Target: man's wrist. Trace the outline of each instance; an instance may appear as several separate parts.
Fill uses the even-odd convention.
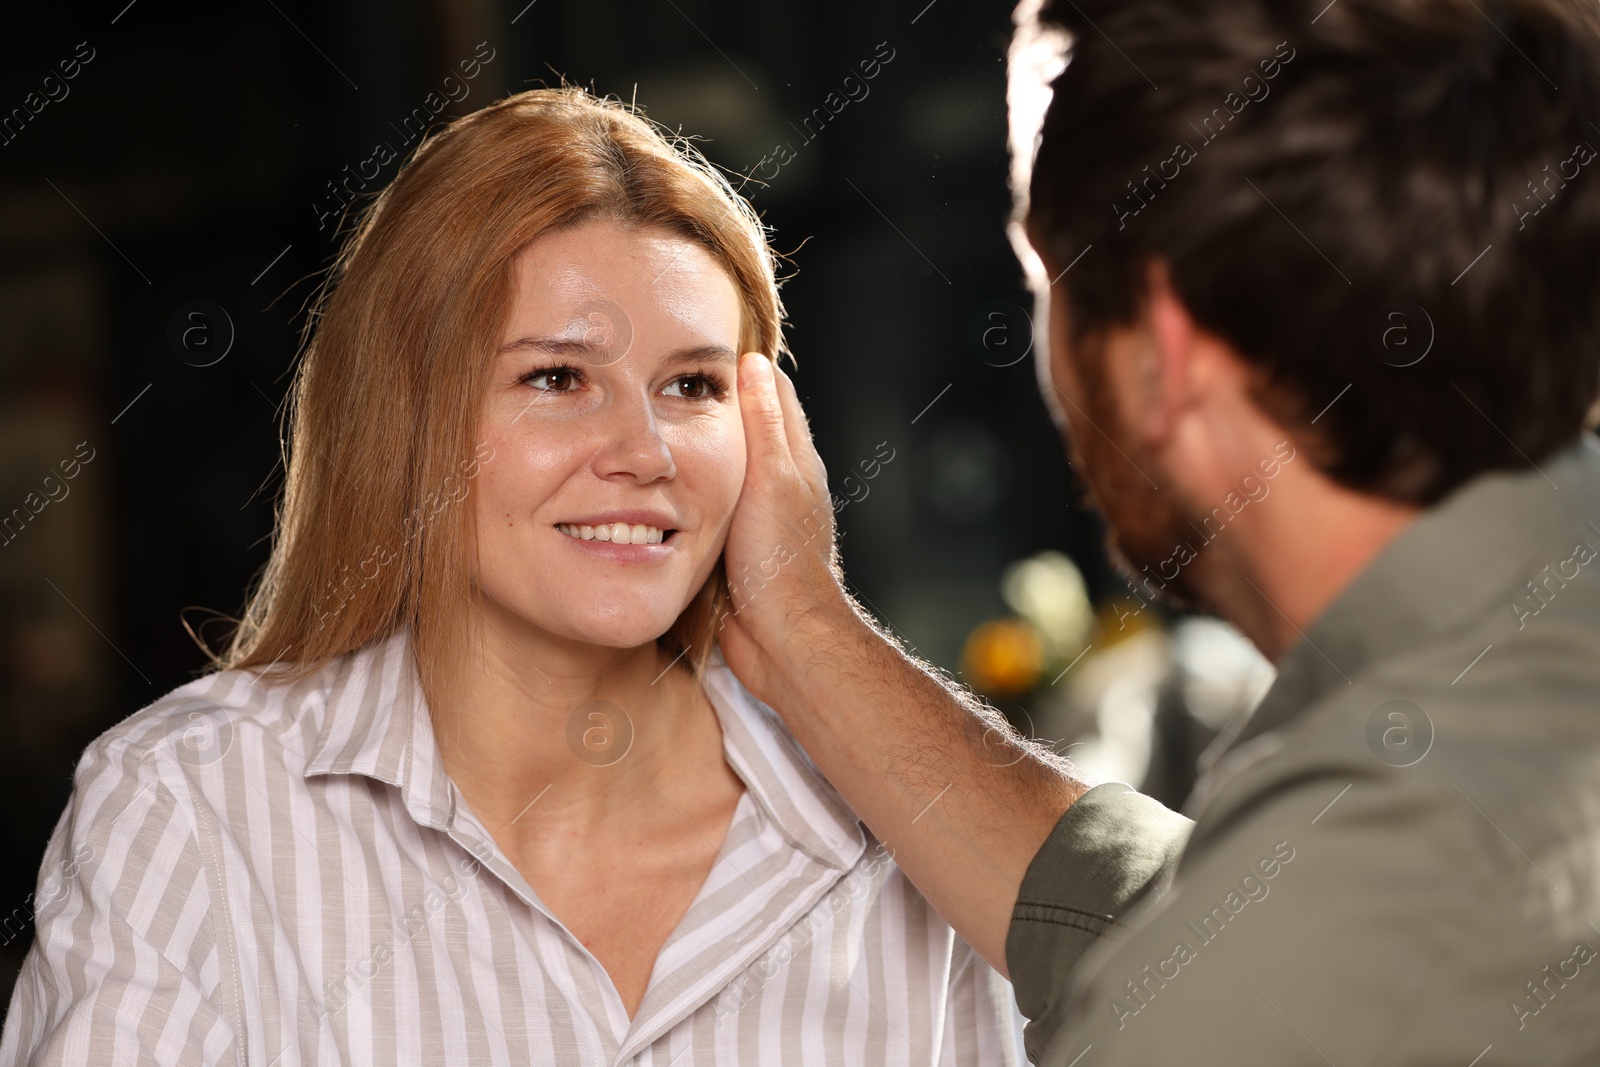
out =
[[[847,592],[841,588],[790,614],[780,648],[774,650],[773,665],[788,708],[797,714],[784,713],[791,722],[801,718],[812,720],[825,713],[827,699],[836,690],[841,679],[862,676],[874,644],[882,644],[882,638]]]

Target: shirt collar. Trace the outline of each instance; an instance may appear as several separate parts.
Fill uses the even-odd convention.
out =
[[[404,629],[347,655],[332,676],[322,726],[309,754],[303,775],[353,773],[369,776],[399,788],[408,811],[419,823],[440,830],[448,830],[455,816],[455,793],[441,762],[412,653],[409,635]]]
[[[1566,545],[1592,522],[1590,543],[1600,543],[1600,439],[1585,431],[1580,439],[1528,471],[1495,471],[1472,479],[1411,523],[1325,610],[1279,663],[1276,680],[1253,712],[1233,722],[1206,752],[1202,765],[1208,767],[1249,740],[1300,715],[1334,689],[1347,686],[1371,663],[1415,649],[1496,609],[1504,611],[1526,581],[1548,563],[1551,546]]]
[[[305,766],[304,775],[359,773],[399,788],[408,811],[419,823],[443,831],[451,829],[456,815],[455,790],[442,765],[407,633],[403,630],[347,655],[332,675],[323,721]],[[718,646],[713,648],[701,683],[721,723],[725,756],[765,814],[796,849],[828,867],[847,871],[865,850],[865,837],[858,819],[812,764],[772,709],[754,698],[731,672]]]
[[[834,869],[849,870],[865,850],[865,836],[857,817],[815,767],[774,710],[751,695],[728,666],[719,646],[713,646],[705,671],[703,686],[721,721],[726,758],[773,823],[793,846],[812,858]]]

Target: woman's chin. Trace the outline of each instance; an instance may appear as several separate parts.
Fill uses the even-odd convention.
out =
[[[616,629],[597,629],[576,635],[577,639],[598,646],[620,649],[636,648],[653,643],[670,629],[669,624],[658,628],[634,626]]]
[[[562,624],[548,625],[545,628],[574,640],[599,646],[622,649],[633,648],[652,643],[671,628],[678,616],[678,611],[658,611],[642,607],[632,612],[618,612],[610,608],[602,615],[579,617],[569,614]]]
[[[488,599],[497,606],[490,610],[501,618],[495,625],[503,634],[518,630],[610,648],[634,648],[651,643],[670,630],[693,598],[691,589],[674,590],[673,595],[659,595],[660,591],[636,591],[636,595],[596,595],[599,590],[563,590],[546,586],[534,593],[525,586],[514,597],[497,601],[491,592]],[[559,605],[553,612],[549,607]]]

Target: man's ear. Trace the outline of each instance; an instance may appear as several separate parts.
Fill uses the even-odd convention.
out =
[[[1139,358],[1138,381],[1141,397],[1139,424],[1146,436],[1159,443],[1173,432],[1181,412],[1192,402],[1193,363],[1199,328],[1173,288],[1166,263],[1157,259],[1147,267],[1144,323],[1145,335]]]

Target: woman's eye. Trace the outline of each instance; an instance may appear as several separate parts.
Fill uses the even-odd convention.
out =
[[[571,392],[579,380],[579,373],[573,368],[563,366],[536,371],[523,376],[522,382],[540,391],[555,392]],[[551,383],[547,385],[538,384],[547,380]]]
[[[705,374],[691,374],[676,379],[667,386],[668,390],[677,387],[683,391],[678,394],[686,399],[722,399],[726,390],[716,378]]]

